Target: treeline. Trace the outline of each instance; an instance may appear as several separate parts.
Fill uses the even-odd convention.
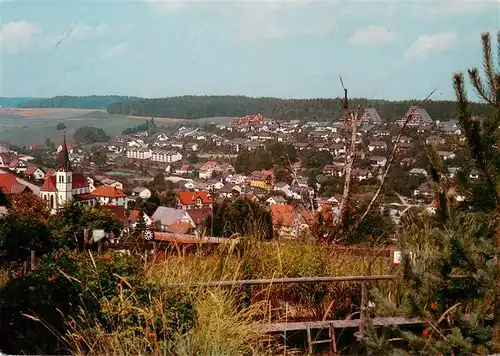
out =
[[[92,109],[106,109],[110,104],[125,100],[134,100],[138,99],[137,97],[121,96],[112,95],[106,96],[101,96],[94,95],[90,96],[58,96],[51,98],[42,98],[24,101],[22,101],[16,106],[22,108],[69,108]]]
[[[0,97],[0,106],[5,108],[10,107],[17,107],[23,103],[34,100],[41,100],[38,98],[18,97]]]
[[[153,117],[149,121],[145,121],[144,123],[131,128],[127,128],[122,131],[122,134],[127,135],[127,134],[131,134],[139,132],[148,131],[149,133],[153,133],[156,132],[157,127]]]
[[[233,117],[261,113],[267,117],[279,120],[330,120],[340,118],[343,112],[339,98],[329,99],[288,99],[266,98],[254,98],[243,96],[183,96],[179,97],[148,99],[131,99],[113,103],[107,107],[108,113],[128,115],[158,117],[170,117],[192,119],[207,117],[222,117],[226,116]],[[419,100],[392,101],[384,100],[371,100],[364,98],[351,99],[363,107],[372,107],[376,109],[383,120],[393,121],[402,117],[411,105],[417,104]],[[456,101],[428,101],[424,106],[434,120],[440,119],[445,120],[456,116]],[[472,103],[472,109],[476,115],[485,116],[489,113],[489,109],[484,104]]]

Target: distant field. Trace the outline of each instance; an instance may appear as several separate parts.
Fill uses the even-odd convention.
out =
[[[66,126],[66,133],[68,142],[71,142],[73,133],[79,128],[83,126],[92,126],[104,129],[110,136],[115,136],[121,133],[125,128],[138,126],[140,120],[148,120],[148,117],[130,117],[122,115],[111,115],[102,110],[73,109],[59,108],[23,109],[13,108],[11,109],[0,109],[0,141],[6,141],[19,146],[28,146],[32,144],[44,144],[47,137],[56,142],[62,141],[63,133],[55,128],[58,123],[63,122]],[[220,117],[215,118],[206,118],[194,120],[189,120],[170,118],[154,118],[157,122],[165,125],[178,123],[183,121],[203,123],[207,122],[226,123],[230,122],[232,118]]]

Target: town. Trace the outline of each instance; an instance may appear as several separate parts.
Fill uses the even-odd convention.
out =
[[[45,200],[53,213],[72,200],[87,204],[99,204],[107,207],[127,227],[137,225],[141,203],[153,200],[160,204],[141,212],[147,224],[162,232],[187,235],[208,236],[211,232],[207,225],[215,201],[223,199],[250,199],[271,212],[275,237],[294,238],[309,233],[319,214],[327,216],[331,224],[337,215],[341,198],[345,166],[349,148],[349,123],[339,120],[328,122],[277,121],[258,114],[235,118],[228,125],[208,123],[201,127],[158,130],[152,117],[147,130],[117,136],[109,143],[99,145],[100,156],[83,145],[70,146],[62,136],[58,146],[43,147],[32,145],[22,152],[13,151],[7,144],[0,145],[0,185],[6,194],[31,192]],[[461,133],[456,120],[434,121],[424,108],[408,108],[411,118],[407,124],[407,133],[401,136],[397,146],[393,173],[395,183],[387,189],[397,193],[381,207],[396,225],[405,212],[412,208],[424,213],[434,213],[437,206],[429,184],[430,175],[425,162],[425,145],[432,145],[447,165],[448,173],[451,179],[460,169],[461,157],[454,153],[451,144]],[[357,124],[355,162],[352,174],[360,198],[378,184],[404,118],[392,125],[385,123],[374,108],[366,108]],[[43,163],[35,165],[33,154],[38,150],[53,163],[52,169]],[[473,168],[468,174],[471,179],[477,179],[479,173]],[[460,201],[465,198],[455,193],[455,200]],[[160,203],[170,196],[167,203]]]

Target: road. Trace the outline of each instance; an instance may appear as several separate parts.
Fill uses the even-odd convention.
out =
[[[19,183],[29,187],[32,190],[35,195],[39,195],[40,191],[40,187],[34,184],[22,179],[18,177],[16,177],[16,179]]]

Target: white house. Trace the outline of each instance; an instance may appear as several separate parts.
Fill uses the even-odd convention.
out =
[[[286,199],[285,199],[281,196],[273,196],[269,198],[265,201],[270,205],[284,205],[287,203]]]
[[[182,154],[179,153],[175,151],[168,151],[154,150],[156,151],[152,151],[152,153],[151,160],[156,162],[171,163],[176,162],[182,160]]]
[[[126,151],[126,157],[132,159],[138,159],[143,160],[150,159],[152,156],[152,150],[143,147],[141,148],[133,148]]]
[[[35,166],[29,166],[24,172],[25,175],[31,178],[36,180],[40,180],[44,178],[45,174],[41,169]]]
[[[132,189],[132,195],[135,197],[139,197],[143,199],[147,199],[151,197],[151,192],[148,188],[142,187],[136,187]]]
[[[119,189],[115,187],[107,186],[99,186],[91,193],[97,200],[101,205],[123,206],[126,210],[127,206],[127,196],[124,192]]]

